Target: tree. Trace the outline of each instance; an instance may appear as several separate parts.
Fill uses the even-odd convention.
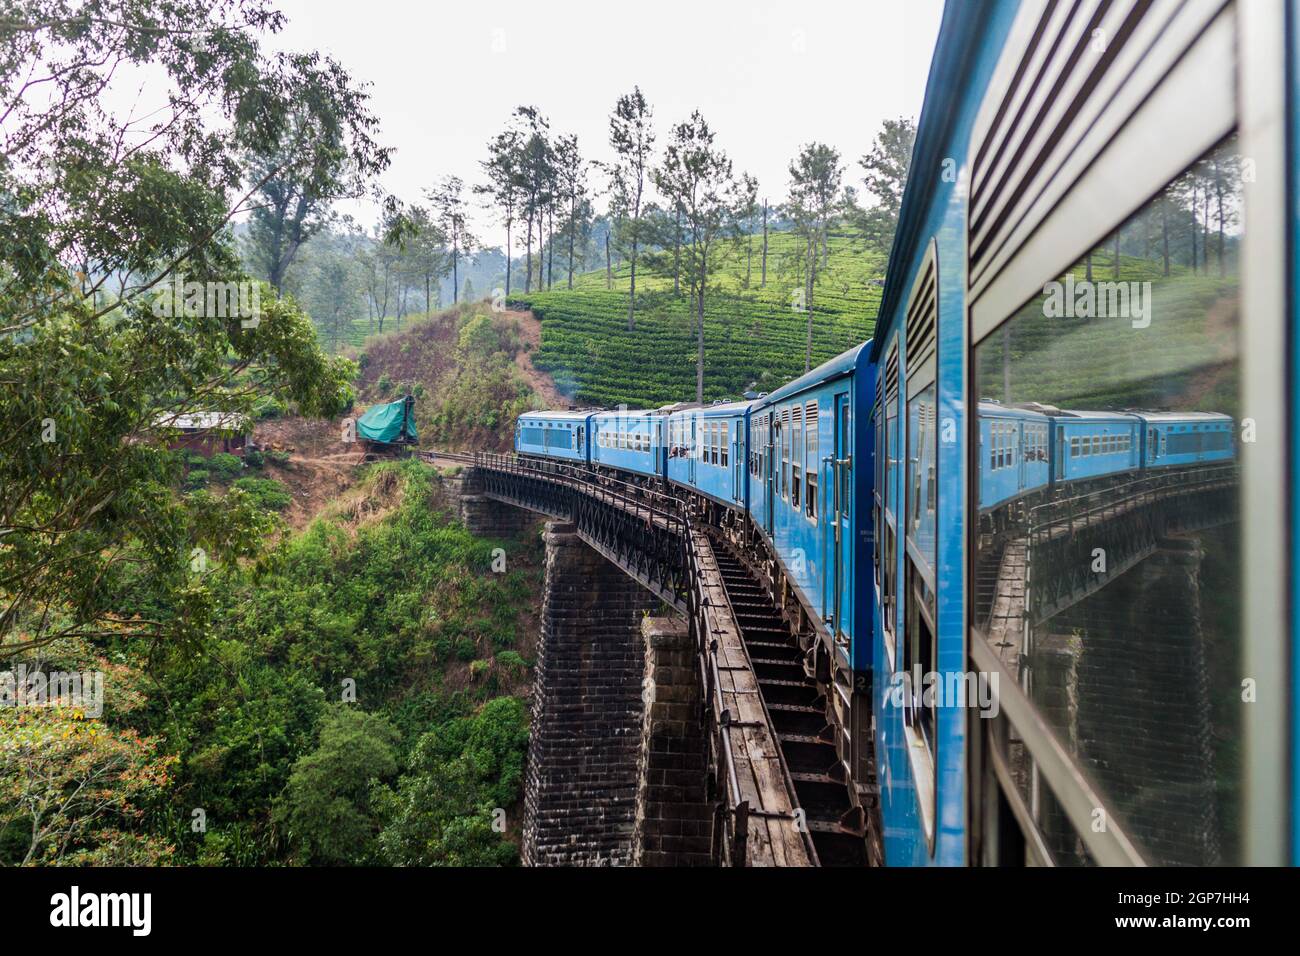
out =
[[[489,159],[480,163],[488,178],[488,184],[474,187],[475,192],[490,197],[500,208],[507,235],[505,289],[507,298],[510,294],[511,276],[512,228],[522,193],[522,165],[523,134],[516,128],[507,128],[489,143]]]
[[[739,186],[739,205],[737,212],[746,241],[746,267],[743,287],[748,289],[751,283],[753,251],[753,232],[758,211],[758,182],[751,174],[743,173]]]
[[[652,112],[638,86],[633,91],[620,97],[610,118],[610,143],[618,159],[606,168],[611,180],[612,204],[619,229],[621,243],[630,249],[630,280],[628,310],[628,331],[634,330],[638,249],[641,238],[643,194],[649,173],[655,138],[652,126]]]
[[[815,287],[819,255],[825,267],[828,262],[828,242],[829,220],[839,194],[843,172],[838,152],[825,144],[813,143],[804,147],[788,167],[791,179],[787,211],[795,226],[795,232],[804,240],[804,283],[803,308],[806,313],[806,341],[805,372],[811,368]]]
[[[158,754],[158,742],[129,730],[114,729],[68,706],[0,707],[0,849],[16,856],[0,862],[53,865],[87,863],[127,865],[160,864],[172,850],[156,838],[136,836],[131,832],[142,805],[167,788],[174,758]]]
[[[289,839],[303,863],[362,864],[376,861],[375,839],[381,827],[371,807],[371,793],[375,785],[396,775],[397,767],[395,748],[401,736],[386,718],[339,703],[321,719],[318,749],[296,761],[275,816],[286,826]]]
[[[448,236],[430,210],[422,206],[416,206],[409,211],[410,231],[404,250],[410,274],[423,286],[426,313],[432,312],[435,290],[452,265],[452,258],[448,250]]]
[[[407,770],[400,779],[396,791],[387,791],[379,798],[388,822],[379,838],[386,860],[392,866],[461,866],[510,864],[516,860],[516,850],[494,829],[495,815],[514,803],[522,783],[528,735],[528,716],[522,700],[501,696],[488,702],[475,716],[451,720],[421,737],[412,751]]]
[[[438,225],[450,247],[453,287],[453,302],[459,301],[459,259],[462,254],[470,255],[478,245],[478,241],[468,229],[466,204],[463,196],[464,184],[460,177],[448,176],[438,187],[425,193],[432,204]]]
[[[533,228],[536,223],[539,246],[539,265],[538,274],[540,287],[542,271],[540,264],[542,220],[545,211],[551,200],[550,195],[554,183],[553,152],[549,139],[549,123],[535,107],[525,106],[516,108],[515,117],[524,124],[523,135],[524,139],[518,165],[519,182],[527,228],[525,292],[532,290]]]
[[[731,161],[714,143],[715,135],[699,112],[695,110],[689,120],[674,127],[661,164],[654,172],[655,187],[681,205],[689,245],[683,250],[687,265],[688,287],[696,308],[697,368],[696,402],[703,403],[704,361],[704,324],[706,293],[710,278],[717,265],[713,255],[717,242],[734,228],[734,211],[737,204]]]
[[[905,118],[884,121],[871,150],[859,160],[865,173],[864,180],[867,189],[876,200],[875,206],[867,211],[862,221],[862,227],[869,240],[887,255],[890,248],[897,225],[912,155],[916,132],[914,122]]]
[[[581,157],[576,135],[560,137],[555,150],[557,176],[560,195],[567,207],[566,220],[561,227],[568,240],[568,288],[572,289],[577,236],[589,214],[590,207],[586,199],[586,163]]]
[[[307,315],[243,273],[227,228],[278,169],[247,185],[241,156],[272,155],[297,142],[304,151],[286,158],[324,179],[338,169],[320,154],[358,137],[348,148],[378,164],[386,154],[367,141],[373,123],[364,96],[335,64],[289,54],[263,55],[259,34],[277,28],[282,18],[257,0],[241,4],[151,0],[114,6],[111,14],[70,16],[62,0],[27,0],[0,24],[0,85],[6,100],[0,178],[0,413],[0,660],[13,655],[15,633],[31,648],[69,635],[131,637],[185,644],[204,635],[215,600],[200,567],[256,554],[269,528],[244,495],[179,495],[180,467],[164,445],[166,423],[195,410],[249,415],[259,397],[295,402],[305,414],[334,414],[350,402],[351,363],[323,355]],[[159,97],[148,138],[135,138],[136,119],[117,116],[98,99],[118,69],[148,63],[160,65]],[[348,131],[323,145],[300,142],[306,122]],[[176,293],[180,279],[198,286],[197,298]]]

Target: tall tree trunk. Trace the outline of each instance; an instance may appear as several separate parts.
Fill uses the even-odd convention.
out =
[[[768,254],[768,237],[769,233],[768,224],[768,207],[765,199],[763,209],[763,238],[761,268],[761,278],[760,287],[765,287],[766,283],[766,270]]]
[[[1171,264],[1170,259],[1169,234],[1168,207],[1168,198],[1162,198],[1161,205],[1161,217],[1163,272],[1164,277],[1169,277]]]
[[[548,234],[548,246],[547,277],[546,286],[548,291],[552,288],[553,280],[554,248],[553,213],[553,209],[549,207],[547,212]]]
[[[631,255],[630,272],[630,284],[628,306],[628,330],[633,332],[635,328],[634,321],[636,286],[636,270],[638,246],[637,237],[634,230]]]
[[[813,337],[813,294],[814,274],[818,254],[816,238],[815,234],[810,234],[806,241],[805,299],[806,323],[806,342],[805,373],[811,370],[811,357]]]
[[[1121,229],[1117,228],[1114,240],[1114,253],[1113,276],[1114,280],[1119,281],[1121,274],[1121,266],[1120,262],[1121,250]]]
[[[530,212],[527,221],[526,258],[526,267],[525,290],[526,294],[531,291],[532,265],[532,238],[533,216]]]
[[[681,239],[681,209],[679,204],[676,213],[676,217],[674,237],[674,287],[673,292],[675,298],[680,295],[680,261]]]
[[[573,285],[574,263],[574,254],[576,227],[576,198],[571,204],[571,210],[569,226],[568,278],[567,283],[568,288],[572,289]]]
[[[508,215],[506,222],[507,232],[507,244],[505,288],[506,297],[509,298],[511,286],[511,271],[512,267],[511,258],[511,219]]]
[[[459,300],[458,267],[458,243],[455,239],[453,242],[453,304],[457,304]]]
[[[431,282],[431,276],[426,272],[425,279],[426,314],[432,311]]]
[[[1198,228],[1196,202],[1197,192],[1194,180],[1192,186],[1191,209],[1192,221],[1190,235],[1191,261],[1191,270],[1194,275],[1198,273],[1197,226]]]
[[[747,258],[744,286],[747,290],[751,285],[752,268],[753,239],[752,232],[752,219],[750,222],[750,230],[747,235]]]
[[[1214,164],[1215,179],[1218,213],[1218,249],[1219,271],[1220,277],[1224,277],[1226,273],[1224,253],[1225,251],[1223,182],[1218,160],[1216,157]]]
[[[609,228],[607,227],[605,238],[606,277],[607,290],[612,289],[612,268],[610,248],[610,243]]]
[[[704,374],[704,326],[705,304],[705,287],[707,274],[706,253],[701,253],[700,258],[700,268],[697,303],[697,384],[696,397],[697,403],[702,405],[704,400],[703,392]]]

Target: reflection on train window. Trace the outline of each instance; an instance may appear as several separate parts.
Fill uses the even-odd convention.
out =
[[[1000,443],[979,458],[974,564],[977,580],[973,622],[1099,794],[1116,821],[1149,862],[1163,864],[1234,863],[1241,858],[1242,696],[1240,612],[1242,543],[1235,429],[1239,416],[1241,170],[1234,140],[1211,151],[1137,211],[975,348],[979,441],[995,441],[1009,422],[1044,436],[1045,453],[1009,471],[998,469]],[[1057,863],[1085,863],[1079,830],[1068,821],[1017,734],[1005,736],[1006,761]]]

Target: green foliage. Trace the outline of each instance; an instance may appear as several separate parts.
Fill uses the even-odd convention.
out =
[[[400,735],[382,715],[369,714],[350,705],[340,704],[329,709],[320,724],[318,749],[296,760],[276,816],[287,826],[287,836],[302,862],[334,864],[362,864],[376,861],[374,839],[378,829],[370,807],[370,791],[378,783],[395,775],[397,768],[395,749]]]
[[[283,511],[292,503],[292,494],[285,485],[275,479],[247,477],[233,481],[232,488],[246,495],[255,507],[263,511]]]
[[[213,455],[208,461],[209,470],[223,478],[229,478],[240,474],[243,469],[243,463],[239,457],[226,452],[221,452]]]
[[[528,737],[528,714],[522,699],[503,696],[488,703],[475,715],[450,721],[423,736],[412,751],[407,768],[395,791],[389,791],[377,797],[390,819],[378,838],[388,861],[395,865],[432,865],[455,866],[505,865],[517,862],[517,849],[493,830],[493,822],[517,801],[522,782]]]
[[[695,393],[695,343],[689,298],[672,295],[671,251],[666,259],[650,257],[657,273],[639,272],[636,331],[627,331],[627,271],[616,273],[614,290],[605,290],[603,271],[577,277],[574,288],[512,296],[512,301],[533,311],[543,323],[542,341],[533,363],[552,374],[558,387],[579,402],[611,407],[624,402],[636,408],[692,399]],[[759,266],[755,261],[749,289],[745,289],[746,237],[727,249],[730,258],[705,301],[705,399],[740,398],[747,388],[768,392],[803,373],[808,313],[796,310],[803,285],[804,246],[799,238],[786,232],[770,235],[767,286],[759,287]],[[868,339],[883,288],[875,283],[883,275],[884,258],[868,249],[860,238],[832,233],[828,241],[830,265],[816,274],[813,316],[813,362],[814,366]]]
[[[184,490],[191,491],[206,488],[210,478],[211,473],[207,469],[193,468],[187,472],[183,486]]]

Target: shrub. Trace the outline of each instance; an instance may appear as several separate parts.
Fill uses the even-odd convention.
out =
[[[243,459],[244,463],[247,467],[254,469],[260,469],[264,467],[265,461],[263,454],[259,449],[246,449]]]
[[[205,488],[209,481],[210,473],[207,469],[192,468],[186,476],[184,484],[184,489],[190,491]]]
[[[247,477],[237,479],[232,487],[248,494],[258,508],[268,511],[281,511],[288,507],[292,501],[292,493],[281,483],[273,479]]]
[[[214,454],[209,461],[209,469],[220,477],[234,477],[243,471],[243,464],[238,456],[225,452]]]

